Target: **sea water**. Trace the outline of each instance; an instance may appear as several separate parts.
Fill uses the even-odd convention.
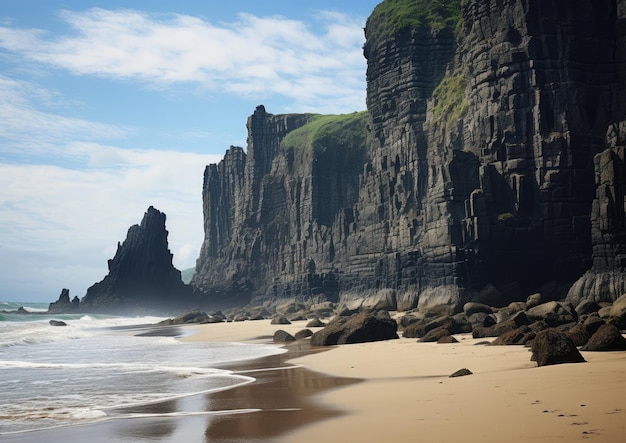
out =
[[[9,314],[0,312],[0,436],[39,429],[73,425],[102,420],[123,418],[124,409],[231,388],[255,381],[251,377],[216,368],[218,365],[282,353],[283,349],[271,344],[201,343],[183,342],[172,336],[141,336],[136,325],[152,325],[163,319],[154,317],[131,318],[81,314],[45,315],[46,305],[0,302],[0,311],[12,311],[21,306],[35,314]],[[49,319],[63,320],[68,326],[50,326]],[[182,328],[183,333],[192,333],[192,329]]]

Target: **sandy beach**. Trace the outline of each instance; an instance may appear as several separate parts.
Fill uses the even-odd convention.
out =
[[[341,413],[285,433],[273,441],[288,442],[353,441],[402,441],[451,442],[459,439],[470,442],[538,442],[575,441],[622,442],[626,433],[626,352],[595,353],[582,352],[587,362],[537,368],[527,348],[516,346],[484,346],[468,335],[458,335],[456,344],[417,343],[415,339],[402,339],[380,342],[339,346],[327,351],[293,359],[289,363],[302,365],[311,370],[336,377],[362,379],[361,383],[351,384],[316,395],[315,401]],[[196,334],[184,340],[212,340],[235,341],[266,340],[278,328],[293,334],[304,327],[304,321],[282,326],[270,325],[268,321],[199,325]],[[447,377],[460,368],[468,368],[474,375],[455,378]]]
[[[557,365],[538,368],[530,359],[529,349],[519,346],[487,346],[468,335],[456,335],[459,344],[418,343],[416,339],[404,339],[312,349],[306,340],[287,345],[287,353],[227,365],[223,368],[254,377],[257,381],[235,388],[132,409],[133,418],[106,420],[88,424],[6,436],[2,440],[17,443],[88,441],[92,443],[124,442],[245,442],[266,443],[366,441],[422,442],[566,442],[577,441],[622,442],[626,433],[626,352],[583,353],[587,363]],[[284,329],[292,335],[305,327],[305,320],[286,325],[271,325],[269,320],[185,326],[182,341],[269,343],[276,329]],[[448,376],[462,367],[469,369],[473,375],[454,378]]]

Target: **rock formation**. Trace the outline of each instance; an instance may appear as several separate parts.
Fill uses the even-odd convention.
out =
[[[230,147],[221,163],[206,167],[203,190],[205,238],[191,284],[197,292],[215,301],[278,303],[282,300],[358,302],[360,306],[406,309],[445,309],[456,313],[469,300],[503,306],[539,291],[544,302],[563,298],[574,282],[592,268],[570,298],[577,302],[590,296],[596,301],[612,301],[626,289],[623,253],[626,245],[623,184],[626,108],[625,70],[626,2],[622,0],[471,0],[450,2],[386,0],[375,8],[365,27],[367,70],[367,112],[338,116],[304,114],[272,115],[260,105],[248,121],[248,148]]]
[[[69,289],[63,288],[59,297],[57,301],[49,304],[48,313],[61,313],[74,312],[79,310],[80,306],[80,300],[75,296],[70,302],[70,294]]]
[[[147,312],[163,311],[185,307],[190,301],[190,288],[182,283],[180,271],[172,266],[172,255],[169,250],[167,239],[168,233],[165,227],[166,215],[150,205],[140,224],[129,227],[125,242],[119,244],[114,258],[108,261],[109,273],[102,281],[91,286],[81,302],[82,310],[112,313]]]

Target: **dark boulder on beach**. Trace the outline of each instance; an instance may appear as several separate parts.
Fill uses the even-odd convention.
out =
[[[529,325],[530,321],[525,312],[521,311],[514,314],[508,319],[490,326],[477,326],[472,329],[473,338],[498,337],[504,334],[515,330],[523,326]]]
[[[543,366],[567,363],[579,363],[585,361],[573,342],[566,333],[557,331],[553,329],[547,329],[537,333],[537,334],[531,345],[532,354],[531,361],[536,361],[538,366]]]
[[[297,332],[294,337],[297,340],[301,340],[312,336],[313,334],[313,332],[309,329],[304,329]]]
[[[489,344],[495,346],[510,345],[524,345],[531,340],[535,338],[536,334],[531,330],[529,326],[525,325],[510,331],[505,332],[497,337],[495,340]]]
[[[466,368],[462,368],[454,372],[454,373],[449,376],[449,378],[454,378],[458,377],[471,375],[473,374],[470,370]]]
[[[425,317],[424,319],[416,321],[406,326],[403,333],[403,337],[408,338],[421,338],[426,336],[431,331],[436,329],[443,328],[447,330],[449,334],[453,334],[466,333],[471,331],[471,326],[463,314],[451,316],[447,315],[439,316],[434,318],[430,317]]]
[[[566,332],[569,338],[573,341],[574,345],[578,347],[583,346],[586,344],[591,336],[586,330],[584,326],[580,323],[579,323],[573,327]]]
[[[291,324],[291,321],[284,316],[280,315],[279,315],[272,318],[271,323],[273,325],[286,325]]]
[[[449,330],[445,327],[441,326],[441,327],[436,328],[429,331],[422,337],[418,339],[418,342],[437,342],[444,337],[450,336],[451,334]]]
[[[450,344],[459,343],[459,342],[455,337],[451,335],[447,335],[440,338],[437,341],[438,344]]]
[[[330,322],[321,330],[314,333],[311,338],[311,344],[315,346],[324,346],[342,344],[360,343],[394,339],[399,338],[397,334],[397,324],[395,320],[391,318],[387,311],[379,311],[374,313],[366,312],[356,314],[351,317],[337,317]]]
[[[283,330],[278,330],[274,333],[273,338],[273,342],[276,343],[287,343],[292,342],[297,340],[294,336]]]
[[[625,339],[615,325],[609,324],[601,326],[582,348],[583,351],[622,351],[626,350],[626,337]]]

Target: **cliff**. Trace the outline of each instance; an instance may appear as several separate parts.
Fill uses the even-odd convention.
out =
[[[618,0],[470,0],[445,2],[385,0],[373,12],[365,25],[367,70],[367,112],[344,116],[272,115],[260,106],[248,120],[248,150],[231,146],[221,163],[206,167],[204,185],[205,239],[192,281],[194,290],[213,299],[273,304],[283,299],[348,301],[404,309],[443,306],[455,312],[469,299],[502,305],[541,290],[545,298],[561,298],[586,271],[613,275],[610,286],[577,283],[582,289],[572,299],[614,300],[626,286],[623,272],[624,228],[623,172],[624,68],[624,1]],[[601,171],[610,162],[613,175]],[[612,153],[595,157],[609,147]],[[584,293],[593,285],[594,295]]]
[[[80,303],[81,310],[92,312],[121,313],[130,313],[140,311],[165,312],[171,309],[179,309],[187,307],[190,302],[191,290],[182,282],[180,273],[172,264],[172,255],[169,250],[167,239],[168,233],[165,227],[166,215],[150,205],[140,224],[131,226],[123,243],[119,244],[114,258],[108,261],[109,272],[103,280],[91,286]]]

